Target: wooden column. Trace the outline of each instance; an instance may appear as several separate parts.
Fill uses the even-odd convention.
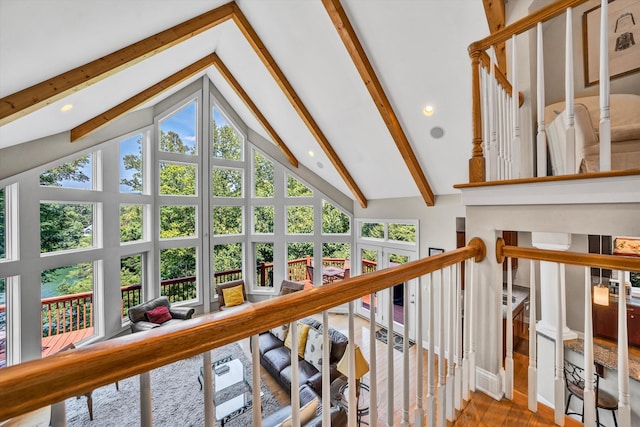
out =
[[[469,182],[485,182],[485,160],[483,156],[482,141],[482,129],[480,99],[480,51],[475,51],[471,53],[472,71],[472,116],[473,136],[472,145],[473,143],[472,153],[472,157],[469,162]]]

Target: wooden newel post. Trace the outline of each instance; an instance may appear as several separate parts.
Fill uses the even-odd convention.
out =
[[[473,139],[472,156],[469,162],[469,182],[485,182],[485,160],[483,156],[482,139],[481,101],[480,96],[480,60],[481,50],[474,50],[470,52],[472,71],[472,125]]]

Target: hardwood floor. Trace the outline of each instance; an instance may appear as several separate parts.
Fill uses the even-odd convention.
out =
[[[514,386],[516,391],[513,402],[506,399],[498,401],[481,392],[472,393],[470,401],[464,403],[464,407],[453,424],[447,423],[448,425],[461,426],[553,426],[553,412],[548,408],[541,406],[537,414],[528,411],[526,397],[528,356],[514,351],[515,381]],[[387,345],[376,340],[378,391],[378,425],[385,425],[387,402]],[[394,349],[393,402],[394,411],[393,426],[401,425],[402,409],[402,385],[403,353]],[[356,316],[355,323],[355,339],[366,359],[370,361],[369,332],[369,321]],[[291,402],[288,393],[281,388],[261,366],[262,379],[282,405],[287,405]],[[330,314],[329,319],[330,326],[347,334],[348,324],[348,316],[339,314]],[[410,367],[409,376],[416,377],[416,346],[412,346],[409,351]],[[415,384],[410,386],[410,409],[415,406],[416,397]],[[427,353],[424,349],[424,356],[424,383],[426,388],[427,380]],[[565,426],[582,426],[578,421],[566,417]],[[370,384],[370,372],[361,379],[364,383]],[[409,421],[413,426],[415,416],[412,409],[409,414]],[[243,340],[243,346],[248,353],[248,340]],[[369,423],[368,417],[364,417],[363,421]],[[426,400],[422,405],[426,407]]]

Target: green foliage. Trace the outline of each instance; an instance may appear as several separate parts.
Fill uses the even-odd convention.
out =
[[[120,207],[120,242],[127,242],[141,240],[143,236],[142,223],[142,218],[143,211],[141,205],[126,205]]]
[[[120,283],[121,287],[138,284],[142,283],[142,272],[141,270],[142,266],[141,255],[128,256],[130,257],[121,258],[121,278]]]
[[[313,206],[287,206],[287,231],[291,234],[311,234],[314,230],[314,210]]]
[[[53,282],[58,283],[57,292],[62,295],[67,295],[93,291],[93,267],[92,263],[82,263],[76,265],[48,270],[42,272],[41,277],[42,283]]]
[[[213,195],[216,197],[233,197],[235,198],[242,197],[242,177],[243,175],[242,170],[238,169],[222,168],[215,168],[213,172],[213,181],[212,185],[213,189]]]
[[[274,206],[254,206],[254,233],[274,234]]]
[[[124,177],[120,179],[120,184],[129,187],[133,192],[142,194],[143,190],[143,177],[142,173],[143,169],[142,150],[142,137],[140,136],[136,142],[138,150],[138,154],[128,154],[123,157],[123,165],[126,170],[134,170],[130,178],[126,178]]]
[[[91,178],[84,174],[83,169],[90,161],[90,155],[84,156],[49,170],[40,175],[40,185],[47,186],[55,186],[59,187],[62,186],[64,181],[87,182]]]
[[[243,141],[232,127],[225,123],[216,123],[214,120],[212,129],[213,139],[213,157],[216,158],[241,161],[242,159],[242,146]]]
[[[292,260],[305,258],[308,256],[313,257],[313,243],[307,242],[292,242],[288,244],[288,260]]]
[[[390,223],[388,226],[388,236],[389,240],[399,241],[404,242],[416,242],[416,232],[415,225],[409,224],[398,224]]]
[[[160,237],[164,239],[171,238],[194,236],[195,234],[196,208],[195,206],[160,206]]]
[[[87,234],[83,231],[92,224],[93,220],[93,204],[40,203],[40,223],[41,245],[41,252],[46,253],[56,251],[89,247],[93,244],[91,232]]]
[[[214,234],[217,235],[242,234],[243,226],[242,222],[243,218],[242,211],[242,207],[238,206],[219,206],[214,207],[213,214]]]
[[[164,162],[160,164],[160,194],[165,195],[187,195],[192,196],[196,194],[196,166],[184,164]]]
[[[224,244],[214,245],[214,271],[219,272],[242,269],[243,260],[242,249],[242,243],[231,243],[229,244]]]
[[[309,197],[313,196],[313,191],[301,182],[295,178],[287,174],[287,193],[288,197]]]
[[[350,254],[350,243],[323,243],[323,257],[329,258],[333,258],[344,259],[349,258]]]
[[[254,168],[255,190],[255,197],[274,197],[274,164],[264,156],[256,151],[254,157]]]
[[[631,272],[630,274],[630,278],[631,286],[634,287],[640,287],[640,272]]]
[[[384,239],[384,225],[381,223],[363,223],[361,231],[362,237],[371,238]]]
[[[323,201],[322,214],[322,232],[326,234],[348,234],[350,230],[350,218],[336,207],[330,203]]]
[[[194,247],[189,247],[185,248],[163,249],[160,254],[160,268],[161,280],[193,276],[196,274],[196,252]]]
[[[160,141],[160,149],[166,152],[186,154],[191,155],[195,154],[195,147],[191,147],[184,143],[176,132],[173,131],[165,132],[161,130]]]

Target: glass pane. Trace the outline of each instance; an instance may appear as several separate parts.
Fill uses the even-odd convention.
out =
[[[143,167],[142,144],[142,135],[138,134],[120,142],[120,192],[125,193],[131,193],[142,194],[143,190]]]
[[[243,208],[239,206],[217,206],[219,207],[214,207],[213,214],[214,235],[227,235],[231,234],[236,235],[243,234]]]
[[[69,266],[47,270],[41,272],[42,324],[42,357],[58,352],[62,346],[70,343],[74,343],[94,335],[93,302],[93,286],[94,280],[92,263],[82,263]],[[58,336],[68,334],[68,338],[62,339]]]
[[[269,160],[257,151],[254,154],[254,181],[255,185],[254,189],[255,197],[274,197],[274,163]]]
[[[361,263],[361,274],[368,274],[376,271],[378,262],[378,250],[361,249],[360,253]],[[366,295],[361,298],[361,306],[366,310],[370,310],[371,304],[371,295]],[[374,293],[373,306],[376,312],[378,307],[377,304],[377,293]]]
[[[40,185],[45,186],[84,189],[88,190],[92,189],[92,155],[86,155],[79,158],[54,168],[48,170],[40,175]]]
[[[213,175],[213,193],[214,197],[231,197],[238,198],[243,197],[242,188],[243,171],[241,169],[219,168],[214,168]]]
[[[160,195],[181,195],[192,196],[196,194],[196,166],[182,163],[160,162]]]
[[[295,178],[290,175],[287,175],[287,197],[309,197],[313,196],[313,191],[301,182]]]
[[[85,248],[93,246],[93,235],[92,231],[93,215],[93,204],[86,203],[82,204],[62,203],[54,203],[42,202],[40,205],[40,225],[41,253],[45,253],[57,251]]]
[[[216,158],[231,160],[243,160],[243,138],[222,114],[220,109],[213,107],[213,123],[212,128],[213,138],[213,157]]]
[[[191,155],[196,154],[196,102],[194,101],[189,104],[169,117],[160,122],[160,150],[165,152],[185,154]]]
[[[257,287],[262,288],[269,287],[273,287],[273,243],[255,243],[254,245],[256,264],[257,262],[256,280],[255,282]]]
[[[0,368],[6,367],[6,354],[7,350],[6,345],[6,278],[0,278]]]
[[[196,249],[192,247],[160,250],[160,257],[161,286],[160,291],[161,296],[167,296],[171,302],[185,301],[197,298],[196,267]]]
[[[287,276],[290,281],[313,283],[313,243],[309,242],[290,242],[287,246],[288,272]]]
[[[416,242],[416,229],[415,225],[411,224],[398,224],[390,223],[388,226],[389,240],[404,242]]]
[[[366,238],[384,239],[384,224],[380,223],[361,223],[361,237]]]
[[[6,258],[6,218],[5,189],[0,187],[0,259]]]
[[[274,206],[254,206],[254,233],[259,234],[274,234]]]
[[[120,242],[126,242],[137,241],[143,239],[143,205],[120,205]]]
[[[322,232],[326,234],[346,234],[350,233],[350,217],[329,202],[323,201],[322,220]]]
[[[190,237],[195,236],[195,218],[196,210],[195,206],[160,206],[160,237],[164,239],[180,237]]]
[[[244,278],[243,277],[242,270],[243,262],[242,243],[233,243],[229,244],[224,244],[214,245],[214,269],[215,285],[223,283]]]
[[[310,234],[314,232],[314,211],[313,206],[287,206],[287,232],[290,234]]]
[[[142,255],[138,254],[136,255],[121,258],[121,281],[120,285],[121,291],[121,302],[122,316],[123,318],[127,317],[128,310],[129,308],[139,304],[143,301],[142,294]]]
[[[323,283],[327,283],[347,279],[350,277],[350,243],[337,243],[323,243],[322,248],[322,273]]]

